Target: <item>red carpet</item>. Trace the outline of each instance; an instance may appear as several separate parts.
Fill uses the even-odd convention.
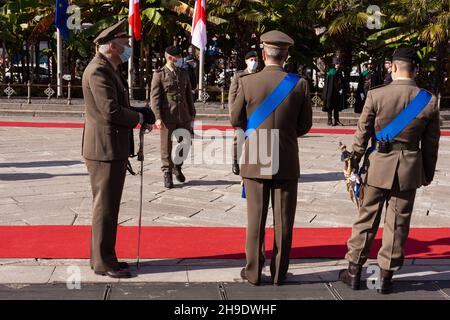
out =
[[[141,258],[245,258],[245,228],[199,227],[144,227],[142,231],[141,252]],[[0,258],[67,258],[80,259],[89,257],[90,226],[0,226]],[[350,228],[296,228],[294,232],[292,252],[291,258],[343,258],[346,251],[346,242],[351,232]],[[450,258],[450,228],[418,228],[411,230],[406,250],[407,258]],[[118,236],[117,251],[120,258],[136,258],[137,227],[119,227]],[[266,236],[268,256],[270,257],[273,239],[273,230],[269,229]],[[379,232],[370,257],[375,258],[381,243]]]
[[[83,123],[59,123],[37,122],[24,122],[4,121],[0,121],[0,127],[30,127],[53,128],[83,128]],[[335,128],[331,129],[323,128],[313,128],[308,132],[311,134],[355,134],[355,129]],[[198,130],[210,130],[212,129],[222,131],[230,130],[233,128],[231,126],[223,125],[203,125],[195,128]],[[450,136],[450,131],[441,131],[441,136]]]

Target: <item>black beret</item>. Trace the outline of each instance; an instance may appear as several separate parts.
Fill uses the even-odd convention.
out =
[[[100,45],[105,44],[114,39],[119,38],[130,38],[131,36],[127,34],[126,30],[126,26],[128,25],[126,18],[117,23],[105,29],[94,39],[94,43]]]
[[[252,57],[257,57],[258,55],[256,51],[252,50],[253,51],[249,51],[245,56],[245,60],[246,60]]]
[[[170,55],[173,56],[177,56],[181,54],[179,50],[176,46],[170,46],[166,48],[165,52]]]
[[[414,49],[410,47],[400,47],[395,50],[392,57],[392,60],[397,60],[409,62],[415,64],[417,64],[421,62],[421,60]]]

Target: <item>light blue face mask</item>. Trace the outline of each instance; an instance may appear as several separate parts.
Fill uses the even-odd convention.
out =
[[[123,63],[124,63],[130,59],[132,55],[132,48],[130,47],[124,47],[124,51],[120,54],[120,57]]]

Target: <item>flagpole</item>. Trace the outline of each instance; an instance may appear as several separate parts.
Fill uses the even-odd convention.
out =
[[[133,30],[130,24],[129,26],[129,35],[131,36],[130,41],[131,39],[131,44],[130,44],[133,51],[132,50],[132,55],[128,62],[128,79],[129,93],[129,97],[131,101],[133,98],[133,69],[134,45]]]
[[[199,101],[203,100],[202,93],[203,95],[204,87],[204,76],[203,78],[204,72],[204,49],[203,47],[200,51],[199,72],[199,86],[198,99]]]
[[[62,37],[59,28],[57,28],[57,97],[60,98],[63,96],[62,91],[62,45],[63,47],[62,41]]]

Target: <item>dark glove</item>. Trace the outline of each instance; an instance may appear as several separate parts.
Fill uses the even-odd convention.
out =
[[[138,107],[131,107],[130,106],[131,110],[141,113],[143,115],[144,121],[145,124],[149,124],[151,125],[155,123],[156,122],[156,118],[153,112],[150,108],[146,107],[136,108]]]

